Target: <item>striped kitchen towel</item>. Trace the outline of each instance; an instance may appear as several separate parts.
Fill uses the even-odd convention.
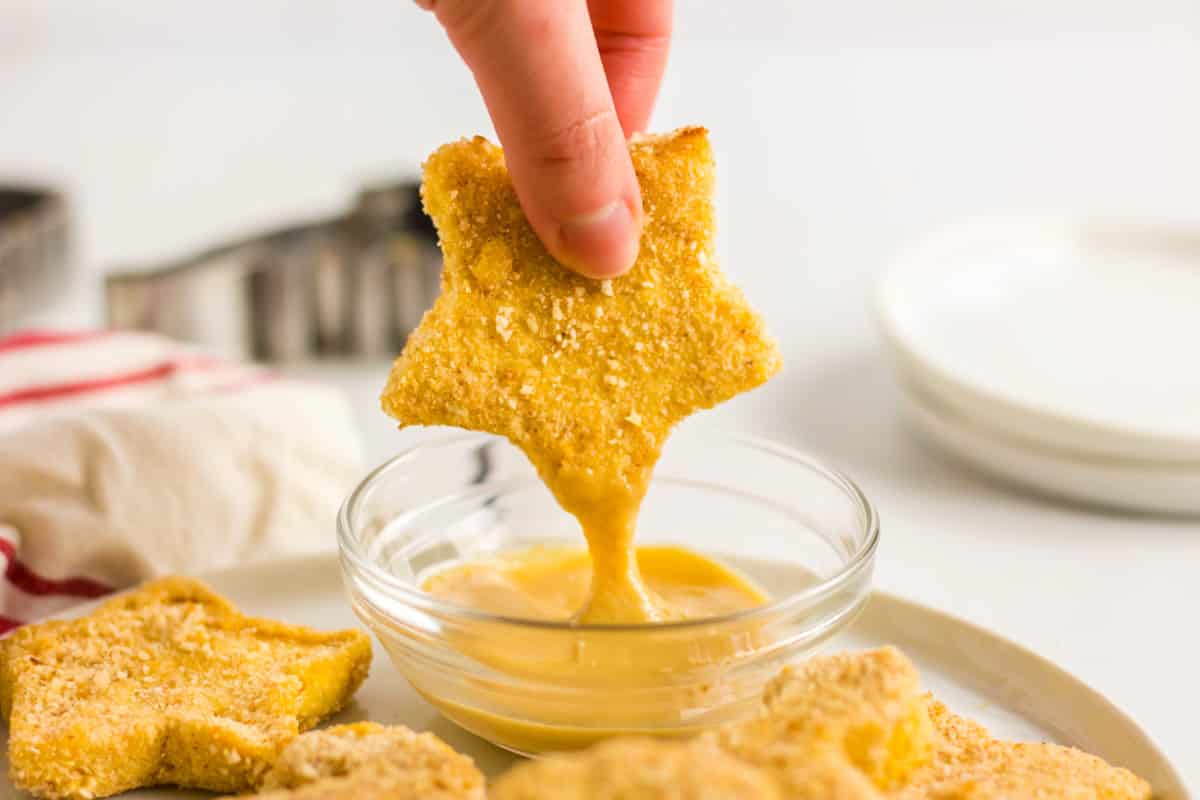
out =
[[[337,391],[315,384],[284,379],[261,367],[227,361],[157,335],[113,331],[63,332],[35,331],[0,339],[0,632],[165,572],[197,572],[254,560],[333,548],[335,509],[363,470],[361,446],[346,402]]]

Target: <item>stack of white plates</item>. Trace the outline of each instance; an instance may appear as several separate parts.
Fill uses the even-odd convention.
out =
[[[958,457],[1009,482],[1064,498],[1132,510],[1179,514],[1200,514],[1200,229],[1174,229],[1041,218],[977,220],[927,237],[903,254],[886,274],[878,297],[880,319],[896,360],[908,416],[922,435]]]

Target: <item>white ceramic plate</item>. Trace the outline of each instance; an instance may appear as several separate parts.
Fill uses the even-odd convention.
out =
[[[1151,781],[1163,799],[1185,800],[1188,796],[1175,769],[1141,729],[1103,697],[1047,661],[995,635],[957,619],[883,593],[876,593],[850,632],[838,636],[830,648],[863,647],[892,642],[903,649],[920,666],[926,685],[958,710],[987,724],[995,733],[1020,738],[1051,740],[1078,746],[1133,769]],[[231,570],[208,577],[211,584],[248,613],[329,629],[358,625],[345,600],[336,557],[332,554]],[[511,764],[516,758],[453,726],[416,695],[388,661],[377,644],[371,676],[336,722],[368,719],[434,731],[455,748],[472,756],[485,772],[493,776]],[[126,795],[141,800],[172,800],[203,797],[202,793],[156,788]],[[22,796],[5,782],[2,795],[5,799]],[[782,567],[779,581],[788,579]]]
[[[984,418],[991,427],[1075,452],[1200,464],[1200,230],[1155,228],[1039,218],[978,220],[952,227],[920,241],[896,260],[882,282],[878,309],[884,330],[903,368],[952,410]]]
[[[951,409],[910,383],[903,387],[901,403],[904,414],[921,435],[956,458],[1002,481],[1046,495],[1100,507],[1145,513],[1200,516],[1200,464],[1193,466],[1178,463],[1133,461],[1099,455],[1059,451],[1048,445],[996,430]]]

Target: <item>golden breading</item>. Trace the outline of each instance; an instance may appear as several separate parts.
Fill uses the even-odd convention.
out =
[[[85,618],[26,626],[0,644],[0,710],[9,720],[10,775],[15,785],[48,800],[89,800],[144,786],[167,784],[231,792],[253,788],[284,745],[301,731],[342,707],[365,678],[372,654],[368,636],[356,630],[328,633],[245,616],[198,581],[176,577],[154,581],[131,593],[109,600]]]
[[[418,734],[402,726],[384,726],[368,721],[303,734],[286,746],[273,768],[266,776],[256,800],[369,800],[374,797],[394,800],[485,800],[485,780],[470,758],[456,752],[431,733]]]
[[[1011,742],[993,739],[983,726],[956,715],[934,700],[930,705],[930,715],[940,736],[940,742],[931,762],[912,775],[908,783],[891,796],[899,800],[1004,800],[1010,798],[1036,797],[1051,800],[1147,800],[1153,795],[1150,785],[1127,770],[1109,765],[1100,758],[1075,749],[1052,744]]]
[[[405,425],[449,425],[504,435],[527,453],[547,484],[573,513],[591,497],[643,488],[669,430],[684,417],[760,385],[780,368],[780,357],[761,320],[717,268],[714,251],[713,162],[706,130],[689,127],[668,135],[640,138],[629,147],[642,190],[646,219],[638,259],[627,276],[602,282],[580,277],[553,260],[536,237],[520,209],[500,149],[479,137],[442,146],[425,163],[422,191],[425,207],[437,226],[445,261],[441,294],[397,359],[381,401],[385,410]]]
[[[746,760],[780,772],[815,761],[843,760],[863,773],[877,786],[885,790],[898,784],[929,759],[933,746],[934,732],[926,710],[926,696],[920,691],[919,677],[913,664],[893,647],[885,647],[870,651],[841,653],[817,658],[786,668],[769,683],[764,693],[764,711],[760,717],[724,728],[713,736],[724,749]]]
[[[785,798],[767,772],[729,756],[705,741],[677,742],[639,737],[625,737],[602,742],[582,752],[551,756],[516,766],[495,783],[490,794],[491,800],[732,800]]]
[[[859,770],[845,762],[844,758],[831,754],[829,760],[810,762],[802,766],[794,766],[779,772],[771,771],[783,800],[883,800],[883,796],[870,780]]]

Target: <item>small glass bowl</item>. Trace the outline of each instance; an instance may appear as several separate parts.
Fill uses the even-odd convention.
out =
[[[585,546],[576,521],[560,509],[521,452],[499,437],[462,433],[412,447],[373,471],[350,496],[339,513],[338,532],[344,578],[355,613],[370,627],[414,688],[460,726],[504,748],[527,755],[582,746],[617,734],[689,735],[748,714],[757,707],[764,683],[784,664],[807,653],[848,624],[867,599],[879,529],[876,513],[862,492],[847,478],[786,447],[747,437],[689,433],[685,427],[668,441],[639,518],[638,545],[677,544],[713,557],[747,576],[773,598],[767,605],[723,617],[652,625],[588,626],[498,616],[434,599],[419,588],[429,576],[452,565],[540,545]]]

